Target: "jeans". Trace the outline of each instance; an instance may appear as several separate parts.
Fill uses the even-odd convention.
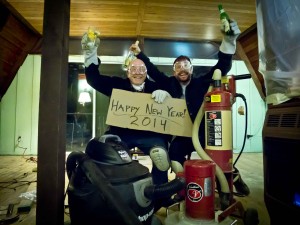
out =
[[[179,162],[183,167],[184,160],[185,161],[187,156],[190,157],[191,153],[196,150],[195,149],[191,137],[184,137],[176,136],[172,141],[169,148],[169,156],[171,161],[175,161]],[[203,135],[199,137],[199,140],[203,148],[206,146],[204,146],[205,142],[205,138],[204,135]]]

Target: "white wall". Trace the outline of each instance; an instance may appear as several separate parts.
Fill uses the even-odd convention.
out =
[[[20,68],[13,81],[6,93],[3,97],[1,103],[1,118],[0,123],[1,127],[0,138],[0,154],[5,155],[21,155],[25,153],[27,155],[33,155],[37,154],[38,121],[39,99],[40,76],[41,56],[35,55],[29,55],[23,64]],[[22,137],[18,141],[18,137]]]
[[[263,152],[262,141],[262,129],[264,121],[266,110],[266,105],[260,96],[256,87],[252,79],[246,79],[242,80],[236,80],[236,92],[245,95],[248,111],[247,135],[253,136],[247,139],[244,148],[244,152]],[[237,98],[235,103],[232,108],[233,116],[233,149],[235,153],[239,153],[242,148],[244,138],[245,128],[245,119],[246,115],[240,115],[238,112],[238,108],[243,105],[246,110],[244,101],[240,98]],[[235,75],[250,74],[244,62],[242,61],[234,61],[232,68],[227,75]]]

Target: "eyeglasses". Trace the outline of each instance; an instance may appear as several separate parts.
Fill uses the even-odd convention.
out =
[[[135,66],[133,65],[129,67],[128,72],[132,74],[145,74],[147,71],[147,69],[144,65],[140,66]]]
[[[187,70],[187,71],[191,69],[192,66],[190,62],[188,61],[180,61],[176,62],[173,66],[173,70],[176,72],[178,72],[182,70]]]

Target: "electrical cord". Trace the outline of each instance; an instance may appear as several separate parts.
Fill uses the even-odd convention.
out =
[[[20,146],[19,143],[21,142],[21,138],[19,135],[19,139],[18,137],[16,148],[17,147],[24,150],[22,156],[25,160],[26,158],[26,162],[32,162],[37,163],[37,158],[30,156],[32,157],[25,157],[25,152],[27,151],[27,147]]]
[[[239,159],[244,150],[246,140],[247,136],[247,129],[248,125],[247,127],[248,115],[248,109],[246,99],[244,95],[239,93],[236,93],[235,97],[239,97],[244,101],[245,107],[245,127],[244,138],[242,147],[238,155],[233,164],[233,168],[237,169],[236,168],[235,165]]]
[[[27,149],[28,148],[22,148],[24,149],[25,149],[22,155],[23,158],[26,159],[26,162],[32,162],[37,163],[37,158],[30,156],[32,157],[25,157],[25,153]],[[23,147],[19,147],[21,148]]]
[[[0,188],[12,189],[15,190],[19,187],[26,185],[30,185],[32,183],[37,182],[37,180],[29,181],[19,180],[22,179],[28,176],[28,173],[25,173],[19,177],[15,178],[10,181],[6,181],[0,182],[0,184],[4,184],[0,186]],[[5,185],[6,184],[8,185]],[[14,187],[11,187],[12,186]]]

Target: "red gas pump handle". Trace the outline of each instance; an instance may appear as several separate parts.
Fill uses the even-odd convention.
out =
[[[243,74],[241,75],[237,75],[233,76],[235,80],[248,79],[252,77],[251,74]]]
[[[252,77],[251,74],[244,74],[240,75],[226,75],[229,77],[233,77],[235,81],[236,80],[248,79]],[[212,79],[207,79],[203,82],[208,83],[213,83],[214,80]],[[225,77],[227,76],[223,76],[221,77]]]
[[[236,88],[235,81],[237,80],[248,79],[252,77],[251,74],[242,74],[240,75],[232,75],[222,76],[222,78],[223,90],[227,91],[231,93],[234,99],[233,98],[233,103],[235,102]],[[212,79],[208,79],[204,81],[207,82],[212,83],[215,81]]]

